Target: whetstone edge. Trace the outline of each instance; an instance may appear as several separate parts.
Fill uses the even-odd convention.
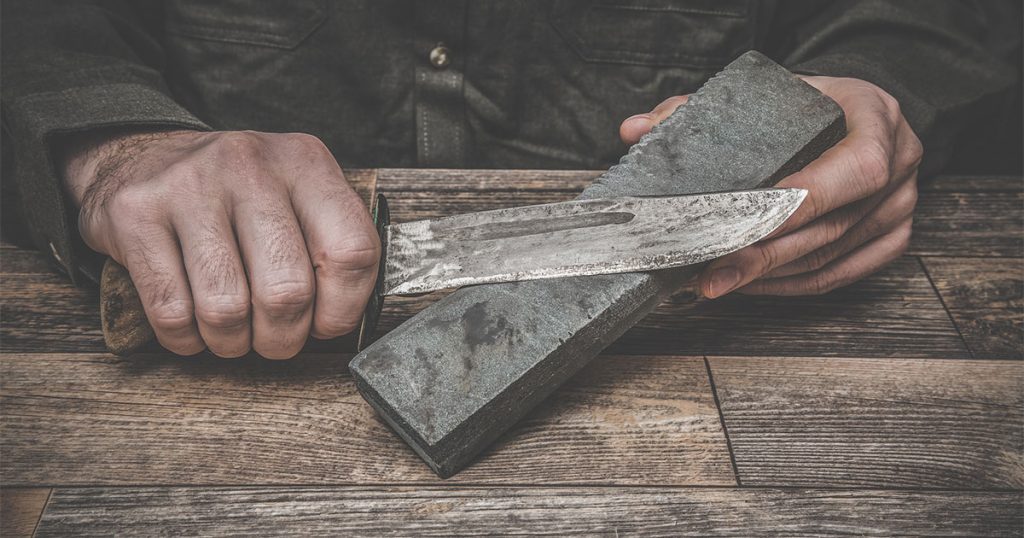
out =
[[[359,353],[349,365],[361,394],[440,477],[456,473],[546,397],[694,275],[700,268],[686,267],[655,272],[565,278],[465,287],[428,307]],[[772,185],[819,156],[845,135],[845,120],[839,105],[763,55],[752,50],[738,58],[691,96],[689,101],[632,147],[624,157],[583,192],[581,198],[647,195],[674,195],[757,188]]]

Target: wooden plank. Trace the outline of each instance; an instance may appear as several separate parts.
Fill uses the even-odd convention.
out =
[[[919,192],[1019,192],[1024,190],[1024,178],[1017,176],[940,176],[919,181]]]
[[[0,338],[4,352],[13,352],[42,350],[51,352],[68,351],[105,351],[98,311],[98,290],[91,288],[77,288],[63,275],[49,269],[44,269],[36,273],[4,273],[3,278],[3,295],[0,313]]]
[[[907,256],[864,281],[824,296],[791,298],[731,296],[714,301],[694,302],[683,294],[664,303],[611,347],[612,354],[652,354],[715,355],[762,354],[812,356],[855,356],[970,357],[919,263]],[[95,305],[98,301],[94,290],[75,288],[61,276],[44,269],[40,273],[6,274],[1,333],[5,352],[105,352]],[[438,292],[416,297],[388,297],[377,334],[396,328],[401,322],[449,292]],[[353,339],[325,341],[309,340],[307,352],[354,352]]]
[[[253,535],[412,536],[463,536],[540,534],[552,536],[584,535],[717,536],[792,535],[954,535],[1015,536],[1021,531],[1021,492],[892,491],[878,490],[796,490],[713,488],[514,488],[358,487],[354,488],[248,488],[242,489],[128,488],[58,489],[41,523],[38,536],[187,535],[249,536]]]
[[[744,486],[923,487],[984,489],[1024,487],[1024,363],[1013,361],[981,361],[842,359],[748,358],[710,358],[713,378],[741,482]]]
[[[22,537],[32,537],[51,493],[50,488],[5,488],[0,488],[0,535],[7,538]]]
[[[973,356],[977,358],[1024,358],[1024,262],[1018,259],[948,258],[926,258],[922,261]]]
[[[999,192],[982,191],[968,192],[926,191],[920,192],[913,228],[913,234],[908,254],[924,256],[999,257],[1024,257],[1024,211],[1020,210],[1024,202],[1024,190]]]
[[[499,198],[508,198],[510,193],[537,191],[572,193],[577,194],[605,171],[555,170],[474,170],[452,169],[378,169],[377,187],[382,192],[424,192],[434,195],[435,200],[441,194],[473,192],[482,193],[503,193]]]
[[[53,273],[58,271],[57,265],[46,256],[36,251],[18,248],[18,247],[0,249],[0,274],[6,276],[14,274],[22,274]]]
[[[397,482],[441,483],[413,452],[378,418],[358,394],[347,371],[347,356],[314,354],[283,363],[250,358],[233,361],[213,358],[177,359],[162,355],[124,359],[102,354],[8,354],[0,357],[2,385],[0,428],[1,470],[6,484],[100,485],[105,484],[335,484]],[[736,484],[703,360],[695,357],[603,357],[497,443],[476,464],[444,483],[551,484]]]
[[[841,356],[854,357],[943,357],[970,358],[968,352],[918,261],[905,256],[880,272],[859,283],[823,296],[799,297],[758,297],[734,295],[713,301],[694,302],[691,295],[682,294],[667,301],[610,347],[609,352],[618,354],[747,355]],[[380,331],[390,330],[448,292],[438,292],[418,297],[388,297],[380,324]]]
[[[915,259],[903,258],[885,270],[849,288],[821,297],[784,298],[732,296],[714,301],[695,303],[685,296],[674,297],[633,328],[610,351],[625,354],[765,354],[816,356],[929,356],[968,357],[967,352]],[[105,350],[95,309],[96,299],[94,290],[74,288],[60,276],[52,273],[6,275],[2,335],[6,352],[29,352],[41,349],[54,352],[101,352]],[[382,334],[449,292],[439,292],[417,297],[389,297],[379,326]],[[353,351],[353,341],[349,340],[310,341],[306,347],[309,352]]]

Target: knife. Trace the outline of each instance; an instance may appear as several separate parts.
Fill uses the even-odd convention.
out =
[[[377,282],[367,305],[359,333],[360,350],[372,338],[386,295],[418,294],[468,285],[575,276],[649,271],[702,263],[760,241],[781,225],[798,208],[808,192],[802,189],[764,189],[680,196],[589,199],[478,212],[391,225],[386,197],[378,194],[372,215],[383,247]],[[110,272],[105,268],[101,286],[101,315],[106,343],[114,353],[128,353],[153,336],[135,290],[125,270]]]

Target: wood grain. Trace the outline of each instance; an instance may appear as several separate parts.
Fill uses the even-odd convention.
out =
[[[1024,190],[1024,179],[1020,176],[965,176],[948,175],[934,177],[919,181],[919,192],[1018,192]]]
[[[39,527],[39,536],[185,535],[249,536],[253,535],[406,536],[461,536],[541,534],[551,536],[588,535],[615,536],[639,534],[653,536],[852,535],[955,535],[1016,536],[1021,529],[1021,492],[954,492],[940,491],[721,489],[689,488],[500,488],[496,489],[412,487],[349,488],[248,488],[244,489],[112,488],[58,489]]]
[[[3,414],[0,420],[1,473],[5,484],[97,485],[102,484],[338,484],[396,482],[437,483],[441,482],[380,419],[356,392],[342,355],[314,355],[280,363],[252,358],[235,361],[212,358],[176,359],[165,356],[143,356],[127,359],[101,354],[19,354],[0,357]],[[550,484],[736,484],[703,360],[694,357],[602,357],[510,432],[471,467],[444,483]]]
[[[959,258],[926,258],[922,261],[973,356],[977,358],[1024,358],[1024,260],[1013,259]]]
[[[43,264],[38,272],[4,273],[2,305],[0,309],[0,336],[3,352],[8,353],[42,350],[50,352],[105,351],[100,323],[98,307],[99,302],[98,291],[94,288],[77,288],[63,275],[51,269],[41,260],[32,261],[32,257],[39,257],[43,255],[16,250],[26,264]]]
[[[1024,191],[1018,189],[1014,191],[970,191],[966,192],[920,191],[913,227],[913,234],[908,254],[924,256],[999,257],[1024,257],[1024,213],[1021,209],[1024,204]]]
[[[0,535],[6,538],[25,537],[32,537],[51,492],[50,488],[5,488],[0,488]]]
[[[982,361],[841,359],[754,358],[710,358],[711,370],[741,482],[744,486],[804,486],[817,485],[871,487],[1024,488],[1024,363],[1013,361]]]

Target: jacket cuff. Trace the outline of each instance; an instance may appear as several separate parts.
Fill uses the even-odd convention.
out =
[[[61,176],[50,147],[54,136],[103,128],[134,126],[172,127],[199,130],[210,130],[209,126],[196,118],[162,91],[133,82],[71,88],[60,91],[31,94],[3,103],[4,122],[12,136],[15,152],[14,181],[21,195],[26,220],[32,240],[40,250],[52,256],[77,285],[84,275],[98,282],[97,262],[102,259],[84,244],[77,231],[77,210],[66,196]]]

